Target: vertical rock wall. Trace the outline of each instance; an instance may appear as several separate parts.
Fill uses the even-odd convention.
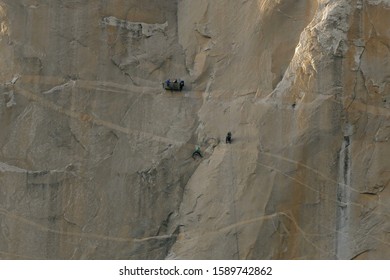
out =
[[[388,32],[380,29],[380,18],[389,15],[389,3],[383,1],[245,1],[227,6],[217,1],[210,2],[204,1],[198,17],[193,20],[193,36],[183,35],[185,51],[193,57],[194,72],[201,64],[208,77],[203,79],[204,103],[199,114],[200,125],[197,131],[200,138],[211,135],[222,138],[227,131],[233,131],[233,145],[219,145],[207,162],[203,161],[188,183],[177,220],[182,225],[182,231],[168,258],[316,259],[388,258],[386,190],[390,179],[385,159],[389,149],[385,138],[378,142],[376,134],[385,135],[389,114],[386,101]],[[201,23],[208,43],[207,47],[191,49],[198,36]],[[180,25],[187,21],[185,9],[193,10],[190,1],[183,1]],[[227,14],[223,21],[219,13]]]
[[[183,189],[195,165],[188,157],[193,145],[185,144],[191,139],[196,123],[196,110],[202,102],[190,95],[184,96],[162,92],[161,81],[168,76],[186,76],[183,52],[177,40],[176,1],[143,1],[142,6],[136,1],[0,1],[1,13],[1,43],[0,155],[1,159],[0,180],[1,191],[0,218],[0,254],[2,258],[50,259],[92,259],[163,258],[175,237],[165,226],[181,200]]]
[[[359,0],[327,1],[296,0],[274,1],[265,0],[133,1],[82,1],[0,0],[0,259],[316,259],[389,258],[388,222],[389,148],[389,22],[390,5],[389,1]],[[165,92],[160,85],[166,78],[183,78],[186,83],[183,93]],[[193,160],[191,154],[195,145],[200,145],[204,158]],[[224,144],[224,137],[229,130],[233,135],[233,144]]]

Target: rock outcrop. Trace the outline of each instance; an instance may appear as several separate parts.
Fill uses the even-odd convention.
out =
[[[0,0],[0,259],[389,259],[389,221],[390,95],[389,91],[390,55],[390,2],[386,0],[283,0],[234,0],[168,1],[146,0],[84,1]],[[164,91],[160,83],[168,78],[180,78],[187,82],[182,92]],[[190,158],[196,144],[200,146],[203,158]],[[228,131],[232,131],[232,144],[225,144],[224,137]]]

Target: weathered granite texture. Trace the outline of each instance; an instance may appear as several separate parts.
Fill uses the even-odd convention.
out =
[[[390,188],[390,0],[165,0],[65,0],[0,0],[0,259],[390,259]],[[186,81],[183,93],[162,90],[162,80],[178,77]],[[195,145],[200,145],[204,157],[193,160],[191,154]],[[234,135],[232,144],[225,144],[224,137],[229,130]]]

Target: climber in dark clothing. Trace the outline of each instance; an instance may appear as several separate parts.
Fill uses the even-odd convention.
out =
[[[196,154],[197,155],[201,157],[202,159],[203,157],[200,151],[200,147],[198,146],[196,146],[195,150],[192,154],[192,158],[195,159]]]
[[[231,132],[228,132],[228,133],[225,140],[227,145],[227,143],[231,144],[232,140],[231,135],[232,137]]]

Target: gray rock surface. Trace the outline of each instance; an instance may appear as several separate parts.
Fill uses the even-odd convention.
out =
[[[389,91],[390,55],[390,2],[386,0],[290,0],[278,1],[260,0],[144,1],[128,0],[94,1],[0,0],[0,228],[0,259],[390,259],[389,221],[390,95]],[[163,91],[161,82],[169,78],[180,78],[187,82],[182,92]],[[195,145],[200,145],[204,158],[191,159]],[[229,130],[234,135],[232,144],[225,144],[224,137]]]

